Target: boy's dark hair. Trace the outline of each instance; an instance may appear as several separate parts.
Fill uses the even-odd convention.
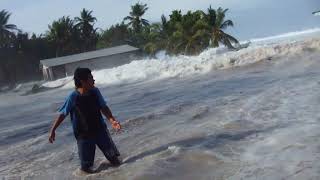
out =
[[[77,68],[74,73],[74,79],[75,87],[77,88],[81,88],[81,80],[88,80],[89,75],[91,74],[91,70],[88,68]]]

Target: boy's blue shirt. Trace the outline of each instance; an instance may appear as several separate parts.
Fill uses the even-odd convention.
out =
[[[68,116],[70,113],[71,123],[72,121],[73,130],[75,130],[76,124],[78,122],[79,122],[74,112],[75,103],[76,97],[80,95],[80,93],[76,90],[73,91],[73,92],[69,94],[61,108],[60,107],[59,112],[65,116]],[[106,102],[103,97],[98,88],[94,88],[89,91],[92,91],[97,95],[98,99],[98,103],[100,107],[100,109],[106,106],[107,106]],[[104,120],[101,115],[101,119],[102,123],[106,125],[105,121]]]

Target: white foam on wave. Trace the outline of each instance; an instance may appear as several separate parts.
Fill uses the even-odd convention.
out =
[[[181,150],[182,149],[178,146],[169,146],[168,149],[169,150],[174,153],[176,154],[180,152]]]
[[[316,34],[320,34],[320,28],[315,28],[311,29],[307,29],[307,30],[291,32],[278,35],[267,37],[251,39],[250,41],[254,43],[277,43],[282,41],[286,41],[288,42],[301,39],[302,38],[310,36],[314,36]]]
[[[71,78],[73,77],[67,77],[53,81],[46,82],[43,84],[42,85],[42,86],[52,88],[61,86],[65,84],[66,85],[70,84],[73,79]]]
[[[92,72],[97,84],[102,85],[117,84],[137,82],[142,81],[176,77],[187,77],[199,74],[203,74],[218,69],[223,69],[235,66],[242,66],[257,62],[274,56],[278,56],[301,52],[306,48],[320,48],[319,44],[320,40],[314,40],[296,41],[297,37],[294,41],[279,41],[282,39],[292,40],[292,37],[296,37],[308,35],[319,32],[320,34],[320,28],[298,32],[294,32],[272,37],[252,40],[252,45],[247,48],[236,51],[226,51],[225,47],[217,48],[211,48],[196,56],[186,56],[182,55],[176,56],[168,56],[163,53],[158,54],[158,59],[147,59],[132,61],[131,63],[110,69],[106,69]],[[63,88],[73,88],[74,86],[71,76],[66,78],[44,84],[45,86],[54,87],[62,84],[66,84]],[[261,43],[262,41],[271,41],[275,43]]]
[[[186,77],[194,75],[207,73],[214,70],[246,65],[260,61],[275,56],[284,56],[290,54],[302,52],[305,48],[319,48],[320,41],[313,40],[304,42],[283,44],[268,46],[254,46],[250,48],[241,50],[237,52],[228,52],[220,55],[216,53],[217,49],[210,49],[202,53],[198,56],[178,56],[160,60],[156,59],[133,61],[132,63],[111,69],[98,71],[93,73],[97,83],[100,84],[105,84],[120,83],[133,82],[145,80],[178,77]]]

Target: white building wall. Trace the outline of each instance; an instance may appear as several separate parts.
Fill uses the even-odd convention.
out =
[[[98,58],[87,60],[77,62],[68,64],[65,65],[65,69],[67,76],[73,76],[74,72],[77,67],[90,68],[91,70],[95,70],[106,69],[115,67],[126,64],[130,63],[136,56],[136,54],[134,53],[124,53],[122,54],[118,54],[110,56]]]

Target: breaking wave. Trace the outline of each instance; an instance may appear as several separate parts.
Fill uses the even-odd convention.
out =
[[[180,78],[203,74],[219,69],[224,69],[237,66],[243,66],[265,60],[270,60],[274,57],[280,57],[286,55],[301,53],[304,51],[312,51],[320,48],[320,39],[305,38],[309,36],[311,37],[316,33],[320,33],[320,29],[313,29],[299,32],[293,32],[276,36],[251,40],[250,46],[237,51],[228,51],[224,48],[211,48],[196,56],[186,56],[182,55],[176,56],[167,56],[163,54],[158,56],[157,59],[145,59],[132,61],[131,63],[117,67],[92,72],[97,84],[102,85],[116,84],[129,83],[150,80],[154,80],[166,78],[172,78],[176,77]],[[54,87],[64,85],[64,88],[74,88],[72,77],[68,77],[66,78],[47,83],[43,86]],[[303,36],[304,40],[300,40]]]

